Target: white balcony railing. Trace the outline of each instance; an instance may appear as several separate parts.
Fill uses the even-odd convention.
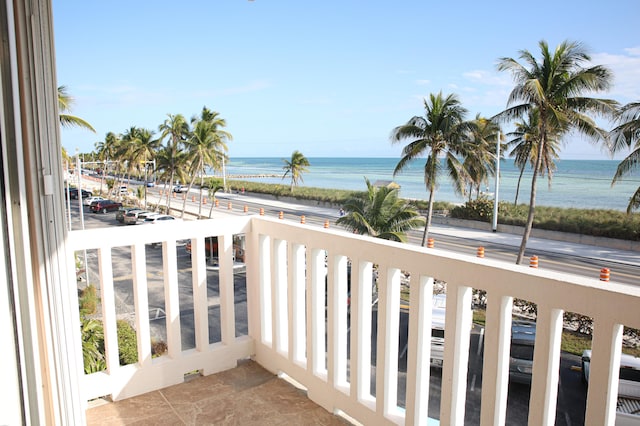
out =
[[[505,424],[512,304],[514,297],[537,304],[538,315],[528,424],[553,424],[555,420],[563,311],[575,312],[594,318],[593,354],[585,417],[586,424],[613,424],[616,410],[617,377],[623,325],[640,329],[640,288],[600,281],[354,235],[339,231],[258,216],[248,216],[160,225],[107,228],[71,232],[69,246],[73,252],[96,249],[108,370],[85,376],[83,391],[87,399],[108,395],[119,400],[183,382],[185,373],[197,370],[206,375],[236,366],[236,360],[250,356],[267,369],[288,375],[307,389],[309,398],[330,411],[344,413],[364,424],[426,424],[429,395],[432,280],[436,278],[447,282],[447,302],[444,363],[442,371],[440,417],[442,424],[464,424],[470,334],[472,289],[486,290],[487,302],[482,381],[481,424]],[[131,246],[131,266],[139,363],[120,367],[118,360],[112,250]],[[146,250],[149,242],[162,242],[162,271],[168,352],[160,358],[151,359]],[[180,240],[193,241],[191,274],[193,298],[195,349],[182,350],[177,252]],[[205,236],[218,236],[219,251],[220,343],[210,344],[205,249]],[[248,335],[236,337],[233,235],[245,235]],[[398,407],[398,348],[401,276],[410,276],[410,291],[405,408]],[[377,275],[377,339],[372,344],[372,278]],[[377,352],[375,367],[371,361],[371,351]],[[372,392],[372,370],[376,390]]]

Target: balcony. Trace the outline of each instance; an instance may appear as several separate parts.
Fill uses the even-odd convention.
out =
[[[594,318],[591,373],[584,416],[585,424],[614,424],[623,326],[640,328],[640,288],[633,287],[445,252],[352,235],[345,232],[259,216],[241,216],[212,220],[190,221],[178,224],[107,228],[70,232],[70,257],[86,255],[99,287],[105,338],[106,370],[84,376],[82,388],[86,401],[106,396],[115,402],[134,397],[151,398],[159,392],[227,392],[230,388],[217,386],[224,377],[249,377],[249,384],[271,379],[271,373],[284,377],[306,391],[303,396],[326,410],[363,424],[426,424],[431,417],[444,424],[464,424],[471,362],[478,363],[482,378],[478,424],[504,424],[507,417],[508,373],[513,301],[518,298],[537,305],[537,322],[532,379],[527,419],[530,425],[555,424],[564,312],[569,311]],[[432,297],[435,283],[446,282],[447,300],[443,369],[430,369]],[[126,317],[136,330],[138,358],[134,364],[119,365],[117,319]],[[482,357],[472,349],[472,298],[474,289],[486,291],[486,326],[483,330]],[[150,341],[160,338],[168,345],[166,353],[153,358]],[[208,237],[217,237],[217,263],[208,260]],[[430,395],[430,381],[435,373],[441,385],[439,395]],[[293,392],[279,384],[272,389],[286,400]],[[184,241],[192,241],[191,258],[184,250]],[[309,413],[317,413],[316,406],[307,402]],[[341,422],[332,415],[327,422]]]

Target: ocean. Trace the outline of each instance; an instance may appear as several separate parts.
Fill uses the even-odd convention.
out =
[[[636,173],[611,186],[611,182],[619,162],[615,160],[560,160],[556,162],[557,169],[553,175],[550,187],[546,176],[538,178],[536,204],[542,206],[552,206],[565,208],[626,210],[630,198],[640,185],[640,174]],[[303,181],[298,186],[352,190],[365,190],[365,177],[373,182],[380,180],[393,181],[400,185],[400,196],[409,199],[428,199],[428,193],[425,188],[422,169],[425,159],[416,160],[394,178],[393,171],[399,158],[316,158],[310,157],[308,171],[302,175]],[[275,175],[282,176],[284,163],[282,158],[231,158],[226,165],[227,176],[240,175]],[[514,202],[519,171],[514,165],[512,159],[505,159],[500,163],[499,200]],[[464,203],[468,198],[455,194],[447,178],[444,174],[439,177],[439,185],[434,200],[456,203]],[[531,170],[526,170],[522,178],[518,199],[519,204],[529,202],[531,179]],[[272,177],[250,178],[250,180],[269,183],[290,184],[290,178]],[[495,179],[491,178],[482,189],[492,198],[495,191]]]

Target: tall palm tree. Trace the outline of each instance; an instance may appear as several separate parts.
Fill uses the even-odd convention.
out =
[[[515,123],[515,130],[506,136],[512,138],[507,144],[507,149],[511,149],[509,156],[514,157],[514,163],[519,170],[519,174],[514,203],[517,206],[521,180],[528,164],[531,168],[535,167],[538,149],[538,115],[537,110],[533,110],[522,120]],[[549,188],[551,187],[552,177],[556,169],[555,161],[559,158],[559,142],[555,136],[549,133],[542,155],[541,169],[537,171],[542,176],[547,176]]]
[[[469,189],[469,199],[470,201],[474,190],[477,198],[480,194],[481,186],[488,184],[488,180],[490,176],[495,176],[496,164],[496,142],[500,132],[500,127],[494,122],[486,118],[482,117],[478,114],[475,119],[471,122],[471,126],[468,139],[464,145],[463,159],[463,165]]]
[[[60,122],[63,127],[79,127],[84,128],[96,133],[95,129],[86,121],[79,117],[68,114],[72,109],[72,106],[76,100],[68,93],[66,86],[62,85],[58,87],[58,100],[59,118]]]
[[[220,117],[220,113],[211,110],[205,106],[202,107],[200,117],[195,116],[191,118],[191,122],[194,127],[194,133],[200,122],[207,123],[207,126],[201,125],[202,129],[198,131],[203,137],[204,130],[211,134],[212,142],[210,149],[210,153],[206,157],[198,169],[200,177],[200,187],[203,186],[205,170],[208,166],[215,171],[222,171],[224,163],[228,158],[227,153],[228,149],[227,142],[232,141],[233,137],[229,132],[223,129],[227,125],[226,120]],[[202,197],[199,197],[199,216],[201,215],[202,207]],[[200,137],[201,141],[206,138]]]
[[[454,191],[459,194],[465,194],[465,182],[466,176],[464,168],[458,157],[464,152],[463,145],[467,133],[471,128],[470,124],[464,120],[467,110],[463,108],[456,95],[450,94],[444,97],[441,92],[437,94],[431,94],[428,100],[424,100],[425,117],[415,116],[405,124],[397,127],[392,131],[391,138],[392,144],[406,140],[410,141],[403,149],[401,158],[394,170],[394,176],[398,174],[414,160],[426,155],[426,160],[424,166],[424,180],[426,188],[429,193],[428,211],[421,244],[425,245],[431,222],[434,198],[439,176],[444,167],[453,184]]]
[[[188,188],[188,192],[190,191],[196,178],[200,177],[200,187],[203,187],[204,178],[204,174],[206,167],[213,167],[221,162],[220,158],[225,155],[227,147],[219,133],[216,132],[216,126],[211,122],[201,120],[196,122],[193,131],[185,144],[187,157],[190,164],[189,173],[191,177]],[[202,207],[202,197],[200,197],[200,202],[198,215],[200,218]],[[184,199],[182,213],[183,217],[186,206],[186,198]]]
[[[190,133],[189,125],[184,117],[180,114],[173,115],[168,113],[168,118],[159,127],[161,134],[161,140],[167,139],[166,144],[158,155],[160,163],[158,165],[162,177],[169,180],[169,187],[167,193],[167,213],[170,209],[171,192],[176,174],[180,175],[178,179],[184,181],[184,175],[185,157],[183,154],[183,146]]]
[[[299,151],[295,150],[292,154],[290,159],[283,159],[284,166],[283,167],[284,173],[282,179],[289,175],[291,180],[290,191],[292,194],[294,186],[297,186],[299,182],[303,182],[302,174],[308,170],[310,163],[306,157]]]
[[[580,43],[564,41],[552,53],[545,41],[539,41],[541,56],[539,61],[527,50],[520,51],[521,63],[512,58],[500,58],[497,70],[511,72],[516,84],[509,97],[506,110],[496,116],[501,120],[508,121],[524,117],[534,109],[538,109],[538,142],[536,163],[533,170],[528,218],[516,262],[518,264],[522,262],[534,219],[537,177],[542,165],[543,157],[549,138],[556,135],[560,137],[573,129],[595,142],[607,139],[607,133],[598,127],[592,118],[585,114],[590,113],[602,116],[613,116],[617,106],[616,101],[585,96],[586,94],[605,91],[611,86],[612,73],[604,66],[585,67],[591,58]]]
[[[387,187],[374,187],[366,177],[367,192],[355,195],[344,203],[345,215],[337,219],[336,223],[356,233],[394,241],[407,242],[407,231],[424,226],[424,218],[419,216],[418,212],[411,208],[407,201],[398,197],[398,189]]]
[[[94,144],[96,151],[98,160],[103,162],[102,173],[100,187],[100,192],[102,192],[102,188],[105,181],[106,173],[109,166],[110,161],[116,157],[116,148],[119,143],[119,136],[112,132],[108,132],[105,136],[104,141],[99,141]]]
[[[148,165],[155,157],[157,151],[161,144],[159,139],[154,139],[154,132],[148,129],[140,128],[136,128],[135,137],[132,139],[133,145],[131,149],[131,155],[130,160],[133,164],[140,174],[144,174],[145,184],[143,187],[144,204],[146,209],[147,173]],[[140,172],[142,168],[143,172],[141,173]]]
[[[612,153],[618,152],[623,148],[632,148],[632,152],[620,162],[612,181],[612,185],[637,169],[640,162],[640,102],[634,102],[626,105],[621,109],[617,121],[619,125],[611,131],[611,138],[612,142],[611,149]],[[640,186],[631,197],[627,209],[628,214],[640,207]]]

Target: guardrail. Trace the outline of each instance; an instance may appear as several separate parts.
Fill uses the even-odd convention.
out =
[[[234,367],[237,359],[251,356],[270,371],[286,374],[307,389],[308,397],[331,412],[342,412],[364,424],[425,424],[429,395],[432,284],[435,278],[447,282],[447,300],[444,363],[442,373],[440,419],[443,424],[463,424],[464,419],[473,288],[485,290],[487,303],[480,424],[505,424],[512,305],[514,297],[536,303],[538,312],[529,418],[529,424],[553,424],[555,420],[563,310],[571,311],[594,318],[593,352],[585,418],[587,424],[614,424],[616,402],[618,369],[623,325],[640,329],[640,288],[632,287],[473,257],[348,234],[344,232],[258,216],[224,218],[171,224],[73,231],[69,238],[72,251],[97,248],[108,370],[85,376],[84,391],[88,400],[105,394],[120,399],[183,382],[186,373],[196,370],[208,374]],[[132,247],[132,269],[139,362],[129,366],[119,366],[111,250],[122,245]],[[151,360],[145,255],[146,244],[162,241],[168,354]],[[176,253],[177,241],[192,239],[192,281],[196,349],[182,351]],[[220,301],[221,343],[209,344],[207,313],[205,236],[218,236],[220,258]],[[232,238],[243,233],[246,240],[246,264],[249,335],[236,337],[234,311]],[[405,283],[410,290],[406,396],[406,408],[397,407],[398,349],[400,290]],[[372,282],[377,276],[377,340],[372,344]],[[371,351],[377,351],[376,366],[371,363]],[[370,383],[375,370],[375,393]]]

